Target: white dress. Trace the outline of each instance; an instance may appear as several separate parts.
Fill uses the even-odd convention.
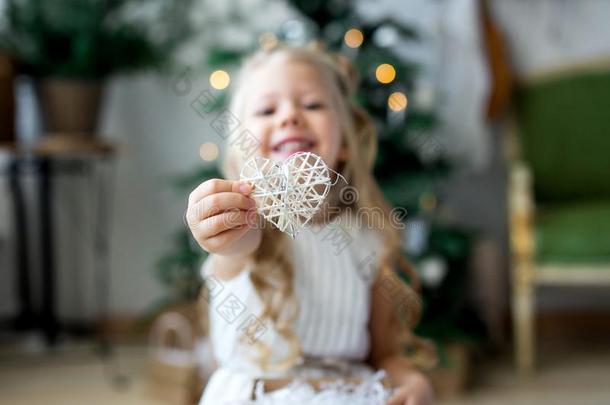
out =
[[[348,362],[352,375],[370,375],[373,371],[363,364],[369,353],[369,321],[371,284],[376,274],[374,264],[381,253],[378,234],[347,220],[352,217],[341,215],[334,221],[324,226],[315,225],[302,230],[292,242],[292,255],[295,274],[295,292],[300,308],[294,327],[305,356]],[[256,328],[251,329],[250,339],[263,341],[273,348],[273,355],[282,358],[288,347],[284,339],[273,330],[270,324],[257,321],[262,305],[249,277],[250,271],[248,267],[232,280],[222,281],[213,277],[208,261],[203,267],[202,271],[210,292],[210,337],[213,351],[219,366],[207,383],[200,405],[238,404],[251,398],[256,378],[281,376],[270,372],[264,372],[250,360],[257,353],[247,341],[240,340],[247,325],[258,322]],[[310,370],[309,376],[323,376],[324,370]]]

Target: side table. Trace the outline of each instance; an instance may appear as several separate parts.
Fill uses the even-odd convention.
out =
[[[117,145],[95,140],[91,137],[78,137],[55,134],[43,136],[35,145],[19,146],[15,144],[0,144],[0,150],[8,152],[9,156],[8,175],[14,213],[17,283],[19,311],[15,321],[15,326],[20,329],[41,328],[48,344],[53,346],[61,329],[57,313],[56,284],[56,257],[54,236],[55,230],[54,205],[54,184],[55,176],[60,173],[84,175],[89,183],[97,188],[95,195],[96,218],[93,222],[94,235],[93,239],[94,269],[99,311],[107,311],[110,279],[109,258],[109,229],[111,217],[112,193],[114,186],[114,168],[119,149]],[[31,290],[31,253],[28,248],[30,219],[26,207],[21,179],[22,174],[29,172],[36,175],[36,195],[39,225],[38,241],[40,250],[41,309],[36,311],[33,304]]]

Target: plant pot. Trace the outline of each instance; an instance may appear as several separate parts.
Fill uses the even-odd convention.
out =
[[[16,71],[14,62],[10,56],[0,53],[0,143],[11,143],[15,141],[15,105],[14,82]]]
[[[460,343],[449,343],[444,345],[444,350],[446,354],[448,364],[440,367],[432,371],[429,376],[435,391],[437,397],[442,400],[457,398],[464,394],[471,370],[470,363],[470,354],[467,346]]]
[[[40,80],[38,88],[45,133],[60,133],[65,136],[84,137],[93,138],[97,128],[99,108],[103,91],[103,82],[99,80],[69,79],[56,78],[46,78]]]

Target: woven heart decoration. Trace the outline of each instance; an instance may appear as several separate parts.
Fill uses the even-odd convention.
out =
[[[294,238],[319,210],[329,191],[332,184],[330,176],[331,171],[322,159],[317,155],[310,152],[298,152],[288,157],[283,163],[277,163],[266,158],[254,157],[246,162],[240,173],[240,180],[249,182],[254,187],[251,196],[256,202],[258,213],[282,231]]]

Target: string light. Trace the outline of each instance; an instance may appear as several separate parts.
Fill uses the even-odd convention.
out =
[[[223,70],[215,70],[210,76],[210,85],[217,90],[222,90],[229,86],[230,80],[230,74]]]
[[[361,30],[355,28],[351,28],[345,33],[344,40],[347,46],[351,48],[356,48],[362,45],[364,37],[362,31],[359,31]]]
[[[388,106],[392,111],[399,112],[403,110],[407,107],[408,103],[407,97],[404,93],[396,91],[392,93],[388,98]]]
[[[389,64],[385,63],[378,66],[376,70],[376,77],[379,82],[385,84],[391,83],[395,79],[396,75],[396,71],[394,67]]]
[[[419,199],[419,204],[421,208],[427,211],[431,211],[435,209],[437,204],[437,200],[435,195],[431,193],[424,193]]]
[[[200,146],[199,151],[200,156],[204,161],[211,162],[217,159],[219,154],[219,149],[217,145],[215,143],[211,142],[206,142]]]
[[[270,32],[267,32],[260,35],[259,39],[259,43],[262,49],[266,50],[270,50],[278,45],[278,39],[274,34]]]

